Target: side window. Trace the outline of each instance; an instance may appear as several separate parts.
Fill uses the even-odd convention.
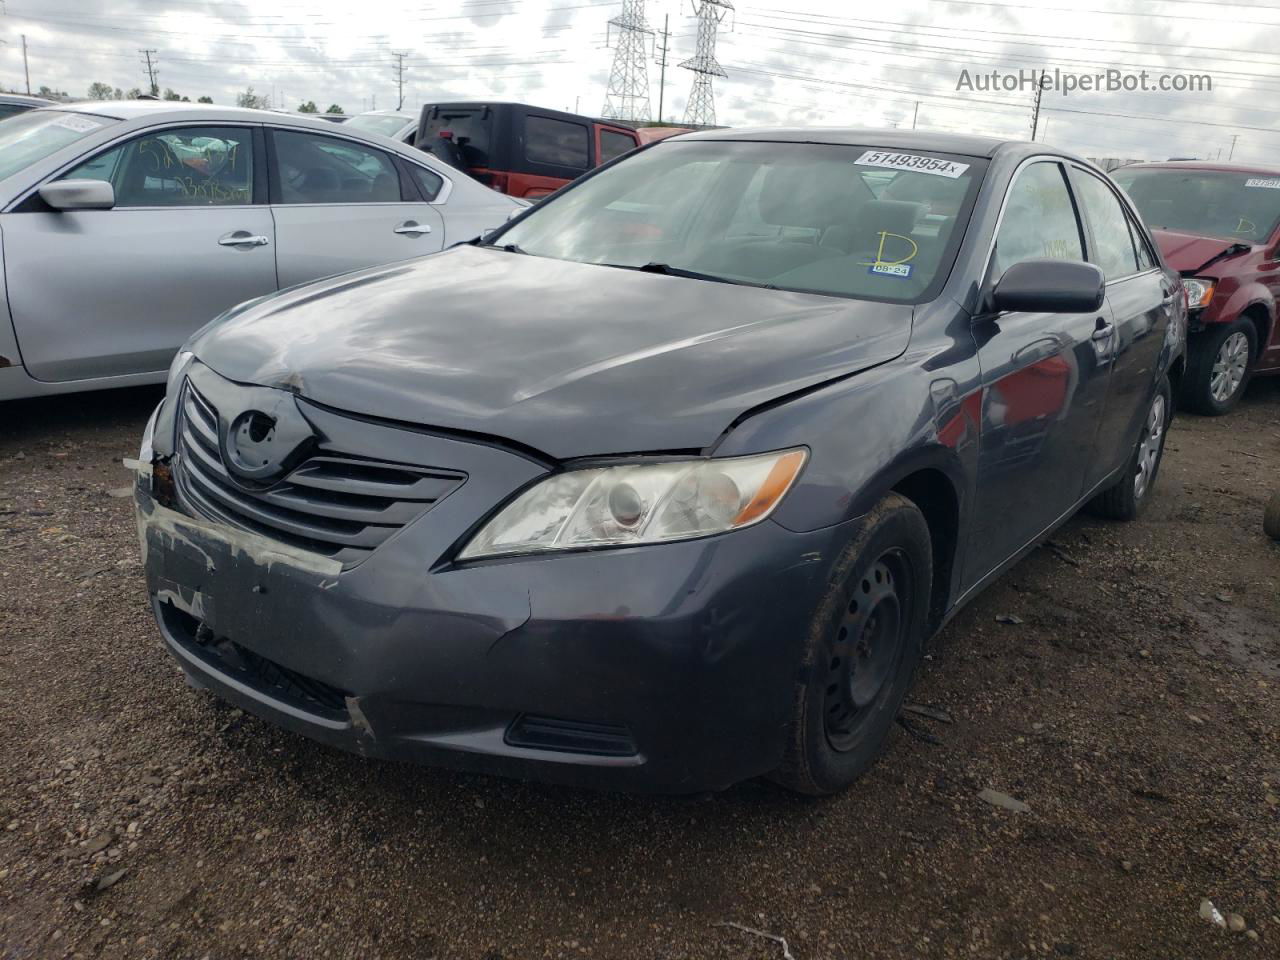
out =
[[[1145,231],[1133,218],[1127,217],[1134,246],[1136,252],[1139,271],[1146,271],[1156,266],[1156,262],[1146,238]]]
[[[526,135],[525,154],[527,161],[583,169],[589,166],[589,140],[588,129],[585,125],[545,117],[527,116],[525,124]]]
[[[3,118],[24,112],[30,108],[25,106],[14,104],[0,104],[0,118]]]
[[[1119,200],[1104,182],[1093,175],[1077,169],[1074,179],[1078,183],[1083,205],[1091,227],[1094,247],[1089,259],[1102,269],[1108,281],[1135,274],[1139,268],[1134,243],[1127,217]]]
[[[254,170],[252,132],[247,128],[225,127],[171,128],[147,134],[97,155],[68,172],[62,179],[88,179],[107,180],[114,188],[117,208],[127,207],[241,205],[252,203]]]
[[[411,176],[416,182],[422,191],[425,198],[429,201],[434,201],[443,187],[444,181],[442,177],[431,171],[416,164],[407,164]]]
[[[362,203],[399,202],[401,198],[399,177],[393,160],[384,152],[353,141],[309,133],[272,130],[275,163],[279,178],[280,190],[279,202],[283,204]]]
[[[1009,191],[1000,227],[997,235],[993,275],[997,278],[1011,265],[1030,259],[1047,258],[1079,261],[1084,259],[1080,228],[1061,168],[1057,163],[1045,161],[1031,164],[1020,172]]]
[[[600,130],[600,163],[603,164],[636,148],[636,143],[631,137],[608,130]]]

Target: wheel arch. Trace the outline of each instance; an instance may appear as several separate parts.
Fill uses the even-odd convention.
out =
[[[930,635],[941,625],[950,606],[955,571],[959,552],[960,532],[960,495],[952,479],[945,471],[934,466],[917,469],[898,480],[889,490],[910,500],[922,513],[929,528],[932,546],[933,576],[931,588],[929,630]]]
[[[1251,322],[1255,328],[1257,335],[1252,359],[1255,361],[1261,358],[1267,348],[1274,322],[1274,303],[1258,300],[1249,304],[1239,312],[1239,316]]]

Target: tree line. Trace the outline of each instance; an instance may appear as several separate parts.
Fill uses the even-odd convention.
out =
[[[127,90],[100,82],[93,82],[88,89],[88,98],[94,100],[120,100],[137,99],[145,95],[141,87],[133,87]],[[236,95],[236,106],[257,109],[272,109],[272,100],[269,95],[256,93],[250,85],[245,91]],[[157,88],[153,88],[149,95],[166,101],[191,102],[190,97],[179,93],[170,88],[165,88],[162,95]],[[321,113],[315,101],[309,100],[298,104],[297,112],[315,114]],[[39,94],[55,99],[67,98],[65,92],[52,90],[43,86]],[[345,111],[339,104],[331,103],[324,113],[334,115],[344,115]],[[195,102],[213,104],[214,100],[208,96],[199,96]]]

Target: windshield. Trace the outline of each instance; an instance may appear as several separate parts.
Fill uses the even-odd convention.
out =
[[[986,161],[940,154],[911,154],[861,146],[735,141],[666,141],[645,150],[550,199],[493,241],[532,255],[608,265],[695,273],[712,279],[839,296],[901,302],[921,302],[948,274]]]
[[[86,114],[49,110],[34,110],[12,117],[0,124],[0,179],[7,177],[48,156],[65,146],[116,121],[111,119]]]
[[[392,137],[410,122],[411,118],[389,115],[361,114],[353,117],[346,122],[349,127],[379,134],[385,136]]]
[[[1257,173],[1151,168],[1114,171],[1113,178],[1131,197],[1148,226],[1253,242],[1269,238],[1280,216],[1280,179]]]

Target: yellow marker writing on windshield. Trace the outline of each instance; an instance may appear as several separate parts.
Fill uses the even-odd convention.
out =
[[[918,245],[910,237],[885,231],[879,231],[878,235],[880,239],[876,261],[863,261],[862,264],[875,267],[888,266],[896,266],[905,264],[912,260],[918,252]],[[896,260],[884,260],[884,253],[885,244],[888,237],[894,237],[902,240],[911,245],[911,252],[904,257]]]

